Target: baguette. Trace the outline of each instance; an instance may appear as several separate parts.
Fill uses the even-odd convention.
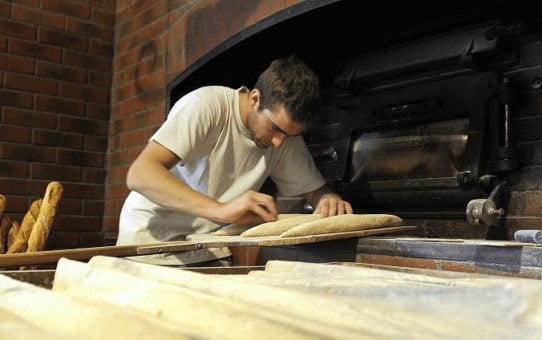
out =
[[[9,249],[11,246],[15,241],[18,234],[20,230],[21,225],[20,224],[18,221],[14,221],[11,223],[11,227],[9,229],[7,237],[7,244],[6,249]]]
[[[5,211],[6,201],[6,197],[4,195],[0,194],[0,216],[2,216],[4,209]]]
[[[403,221],[400,217],[394,215],[384,214],[344,214],[323,218],[315,221],[304,223],[282,233],[280,236],[285,237],[302,236],[324,234],[332,233],[357,231],[387,227],[393,227],[402,225]]]
[[[37,220],[42,202],[42,199],[39,199],[32,202],[20,225],[18,233],[16,233],[15,238],[8,248],[7,253],[21,253],[26,251],[28,241],[34,224]]]
[[[34,223],[28,242],[27,253],[40,251],[44,250],[48,236],[55,218],[58,205],[63,193],[63,187],[59,182],[53,181],[48,184],[39,212],[38,218]]]
[[[4,254],[6,250],[7,244],[7,236],[9,231],[10,223],[11,225],[11,220],[8,216],[4,215],[0,217],[0,254]]]
[[[280,235],[284,232],[296,226],[304,223],[313,221],[318,220],[322,218],[320,214],[281,214],[277,221],[269,222],[260,224],[241,233],[241,236],[246,237],[272,236],[276,236]]]
[[[7,245],[7,234],[9,227],[9,220],[7,216],[3,216],[3,211],[5,210],[6,202],[6,198],[5,196],[0,194],[0,254],[1,254],[5,253]]]

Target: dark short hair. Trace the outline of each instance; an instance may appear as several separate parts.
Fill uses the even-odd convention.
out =
[[[320,83],[314,71],[300,59],[294,56],[274,60],[268,67],[259,77],[254,87],[260,91],[260,110],[264,109],[268,109],[272,110],[277,104],[283,104],[291,119],[299,123],[306,123],[311,121],[317,112],[320,100]]]

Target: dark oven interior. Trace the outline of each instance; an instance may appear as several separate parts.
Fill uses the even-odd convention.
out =
[[[201,85],[220,84],[236,87],[243,85],[252,86],[258,74],[275,57],[296,54],[310,64],[320,77],[324,93],[322,112],[315,125],[303,136],[322,173],[355,208],[356,212],[383,212],[394,213],[423,227],[420,232],[426,236],[442,236],[507,238],[513,229],[529,227],[521,223],[540,223],[540,211],[536,212],[522,193],[539,190],[542,147],[537,127],[541,126],[542,35],[539,28],[541,21],[536,12],[507,1],[400,3],[383,1],[369,10],[363,1],[305,1],[262,21],[228,40],[180,74],[168,87],[169,106],[185,93]]]

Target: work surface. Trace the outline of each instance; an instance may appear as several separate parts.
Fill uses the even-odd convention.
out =
[[[412,273],[361,267],[352,263],[324,264],[278,261],[270,261],[264,270],[255,270],[246,275],[215,275],[143,264],[119,258],[96,256],[87,263],[63,259],[58,264],[52,290],[44,289],[0,275],[0,328],[9,332],[11,339],[119,339],[179,339],[190,338],[221,339],[366,339],[384,338],[419,339],[536,339],[542,337],[542,281],[457,273],[452,276],[430,271]]]

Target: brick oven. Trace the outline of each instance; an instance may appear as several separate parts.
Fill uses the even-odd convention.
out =
[[[274,57],[295,54],[307,61],[317,72],[322,80],[325,95],[321,118],[316,127],[306,133],[305,138],[322,173],[361,212],[375,211],[396,213],[422,227],[420,235],[432,237],[511,239],[517,229],[535,228],[541,226],[540,163],[540,63],[539,16],[506,1],[487,3],[456,2],[448,4],[424,4],[424,11],[409,5],[393,5],[402,16],[389,20],[384,4],[369,12],[359,1],[316,1],[297,4],[266,19],[233,36],[180,73],[168,86],[168,107],[185,92],[204,84],[252,85],[259,71]]]

